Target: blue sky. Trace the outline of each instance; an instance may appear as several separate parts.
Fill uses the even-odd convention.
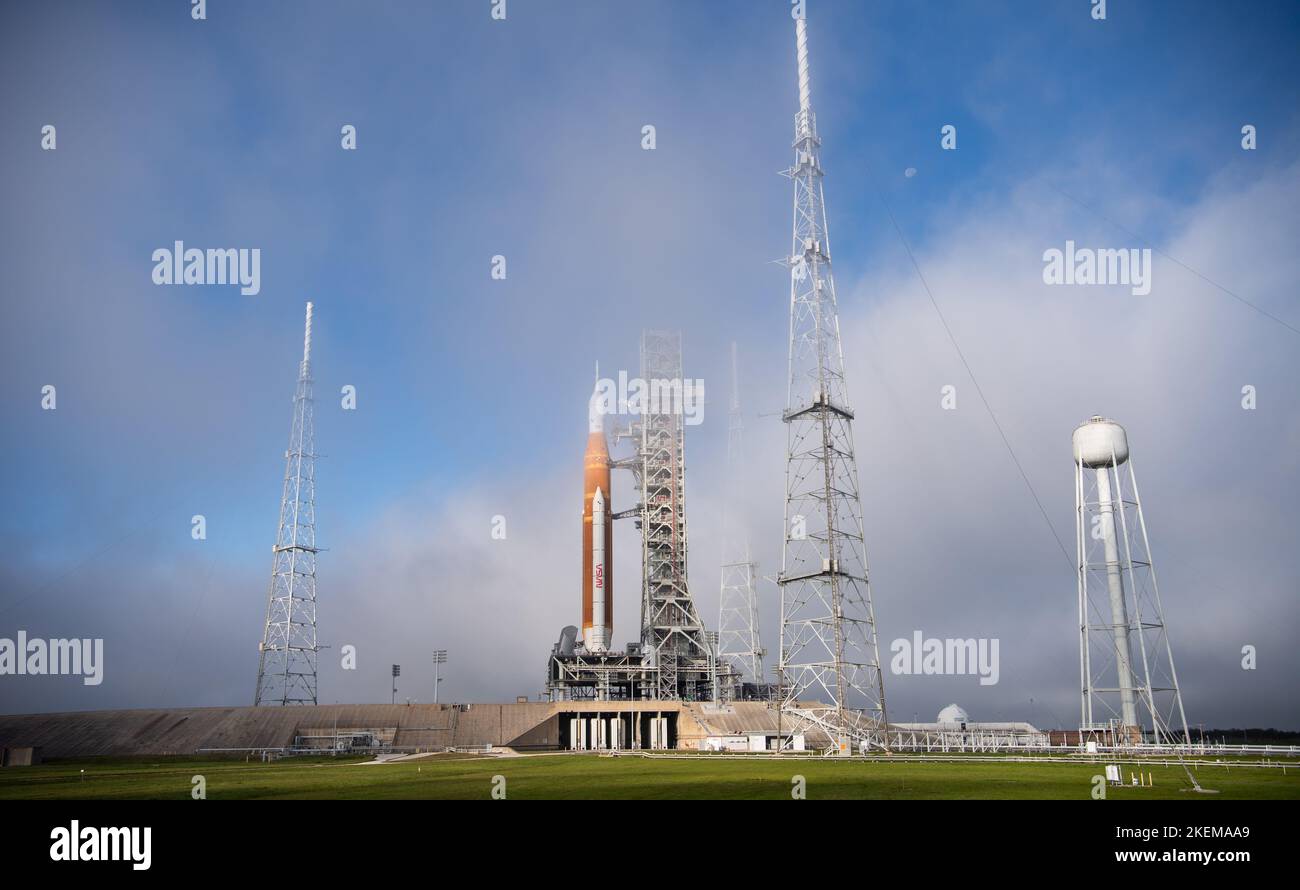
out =
[[[12,691],[16,708],[239,703],[252,689],[304,301],[315,301],[320,495],[322,638],[363,633],[379,662],[420,659],[435,644],[396,627],[424,625],[450,649],[523,648],[505,677],[461,676],[464,699],[535,693],[548,644],[576,610],[577,553],[566,544],[592,368],[634,370],[641,327],[682,328],[688,375],[706,379],[715,413],[690,439],[693,574],[704,614],[717,607],[712,518],[724,438],[726,343],[739,341],[755,443],[755,545],[774,572],[780,531],[780,424],[757,415],[781,410],[788,294],[777,260],[788,249],[790,136],[796,102],[792,27],[786,2],[509,2],[506,22],[491,20],[488,0],[429,3],[210,4],[207,22],[191,21],[185,3],[8,4],[0,15],[5,269],[0,483],[5,493],[0,631],[101,636],[132,658],[96,695],[57,680]],[[1296,335],[1174,267],[1163,292],[1197,307],[1100,312],[1136,333],[1133,350],[1077,400],[1046,407],[1034,398],[1090,376],[1068,365],[1056,339],[1072,314],[1053,315],[1035,296],[1042,250],[1071,238],[1127,246],[1133,238],[1061,196],[1068,192],[1235,293],[1300,327],[1293,289],[1295,206],[1264,201],[1296,189],[1298,8],[1292,3],[1110,3],[1106,22],[1092,21],[1088,2],[854,3],[809,0],[814,102],[824,143],[827,198],[862,460],[889,467],[867,509],[880,607],[904,635],[949,613],[955,634],[1033,635],[1036,624],[998,629],[1027,593],[1060,584],[1060,555],[974,397],[967,402],[971,442],[955,453],[914,406],[932,403],[929,369],[963,377],[880,201],[888,202],[1041,493],[1070,492],[1053,450],[1093,410],[1172,412],[1145,440],[1170,446],[1144,458],[1170,524],[1214,495],[1180,487],[1178,434],[1192,432],[1217,456],[1248,453],[1250,478],[1217,494],[1242,497],[1242,516],[1295,489]],[[194,247],[260,247],[263,291],[151,285],[151,251],[179,239]],[[890,498],[947,473],[950,492],[987,472],[1008,511],[985,542],[954,506],[952,523]],[[1295,508],[1287,509],[1237,548],[1296,625]],[[928,543],[1004,596],[964,624],[960,611],[910,612],[909,601],[955,597],[954,578],[905,574]],[[1173,380],[1234,406],[1239,383],[1259,380],[1271,395],[1257,429],[1239,429],[1240,411],[1196,427],[1214,399],[1169,396]],[[487,559],[501,608],[529,601],[527,627],[502,630],[503,615],[451,607]],[[1218,722],[1300,722],[1294,700],[1246,713],[1228,706],[1242,695],[1220,684],[1198,704]],[[1032,694],[1071,707],[1068,669],[1037,690],[1013,672],[984,710],[1013,713]],[[322,698],[378,699],[388,688],[381,671],[368,679],[322,676]],[[483,550],[469,536],[497,512],[512,518],[510,549]],[[1212,532],[1168,528],[1169,563],[1204,552]],[[900,686],[921,711],[976,690]],[[978,301],[981,270],[1003,277],[1006,301]],[[636,581],[629,528],[617,564],[624,592]],[[911,467],[878,460],[890,445],[931,461]],[[59,410],[40,411],[40,386],[59,386]],[[1053,522],[1068,543],[1072,514],[1054,500]],[[191,514],[208,516],[209,540],[189,540]],[[342,385],[358,387],[358,411],[337,410]],[[58,126],[58,150],[39,151],[40,126]],[[341,151],[339,127],[356,125],[359,150]],[[939,149],[942,125],[958,127],[958,151]],[[1242,152],[1240,127],[1258,127],[1259,149]],[[492,255],[508,257],[507,281],[489,279]],[[441,541],[399,573],[392,570],[432,537]],[[657,150],[640,150],[642,125],[657,127]]]

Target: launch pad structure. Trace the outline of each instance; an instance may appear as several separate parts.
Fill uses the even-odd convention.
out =
[[[647,404],[626,426],[614,431],[615,444],[629,440],[636,448],[630,456],[609,460],[610,468],[631,470],[640,500],[632,509],[609,513],[610,520],[632,518],[641,534],[641,568],[640,639],[617,652],[579,636],[577,627],[565,627],[548,660],[546,697],[552,701],[595,700],[717,701],[725,691],[730,699],[741,684],[741,676],[729,662],[718,660],[716,636],[709,633],[701,620],[689,588],[687,566],[688,545],[685,511],[685,422],[681,340],[680,331],[646,330],[641,337],[640,380],[672,395],[672,402]]]
[[[681,331],[644,329],[640,345],[640,384],[648,394],[636,405],[623,393],[615,411],[599,373],[590,405],[582,513],[581,620],[565,628],[549,653],[543,703],[552,706],[540,736],[528,729],[511,738],[576,750],[673,747],[687,739],[729,746],[744,734],[748,750],[804,751],[806,742],[840,755],[883,750],[1015,750],[1056,744],[1027,723],[889,723],[866,546],[851,401],[840,334],[816,119],[812,105],[807,24],[801,13],[794,18],[799,105],[794,122],[794,164],[784,172],[793,185],[792,238],[784,261],[789,277],[789,334],[783,550],[775,685],[766,681],[757,607],[757,573],[743,529],[724,514],[718,626],[711,633],[702,620],[688,583],[688,541],[685,505],[685,428],[693,415],[688,402],[703,395],[683,376]],[[1078,618],[1081,709],[1074,745],[1111,749],[1192,750],[1126,432],[1114,421],[1094,415],[1074,432]],[[315,454],[311,363],[312,303],[308,303],[291,432],[254,704],[317,708]],[[613,522],[631,518],[640,535],[641,557],[639,634],[621,649],[613,646]],[[737,507],[742,433],[733,342],[727,490],[728,511]],[[615,510],[611,471],[631,470],[638,503],[621,511]],[[611,457],[612,444],[631,443],[630,453]],[[616,413],[632,418],[619,428],[606,423]]]

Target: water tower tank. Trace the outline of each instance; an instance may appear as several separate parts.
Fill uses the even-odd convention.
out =
[[[1074,459],[1085,467],[1094,468],[1112,465],[1112,459],[1116,465],[1122,464],[1128,459],[1129,451],[1125,430],[1118,423],[1100,416],[1093,416],[1073,432],[1073,447]]]

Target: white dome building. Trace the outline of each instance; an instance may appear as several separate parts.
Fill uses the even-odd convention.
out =
[[[891,741],[898,750],[947,752],[952,751],[997,751],[1047,748],[1050,740],[1048,734],[1026,722],[972,722],[965,710],[953,702],[942,709],[933,723],[890,723]]]
[[[969,722],[968,714],[957,704],[954,703],[947,706],[940,711],[936,719],[936,723],[941,726],[949,725],[958,726],[963,726]]]

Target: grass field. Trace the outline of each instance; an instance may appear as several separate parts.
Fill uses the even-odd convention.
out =
[[[0,770],[0,799],[189,799],[194,775],[205,776],[207,799],[489,799],[496,775],[505,777],[505,794],[511,799],[790,799],[794,775],[805,777],[807,799],[1089,799],[1100,764],[1080,763],[1004,764],[990,763],[830,761],[812,758],[795,761],[728,759],[701,757],[677,759],[559,755],[501,758],[465,755],[440,755],[415,761],[367,765],[356,759],[290,759],[267,763],[226,760],[105,760],[57,763]],[[1107,788],[1108,799],[1300,799],[1300,767],[1285,770],[1202,765],[1196,772],[1200,785],[1221,792],[1214,795],[1193,794],[1181,767],[1153,766],[1154,788]]]

